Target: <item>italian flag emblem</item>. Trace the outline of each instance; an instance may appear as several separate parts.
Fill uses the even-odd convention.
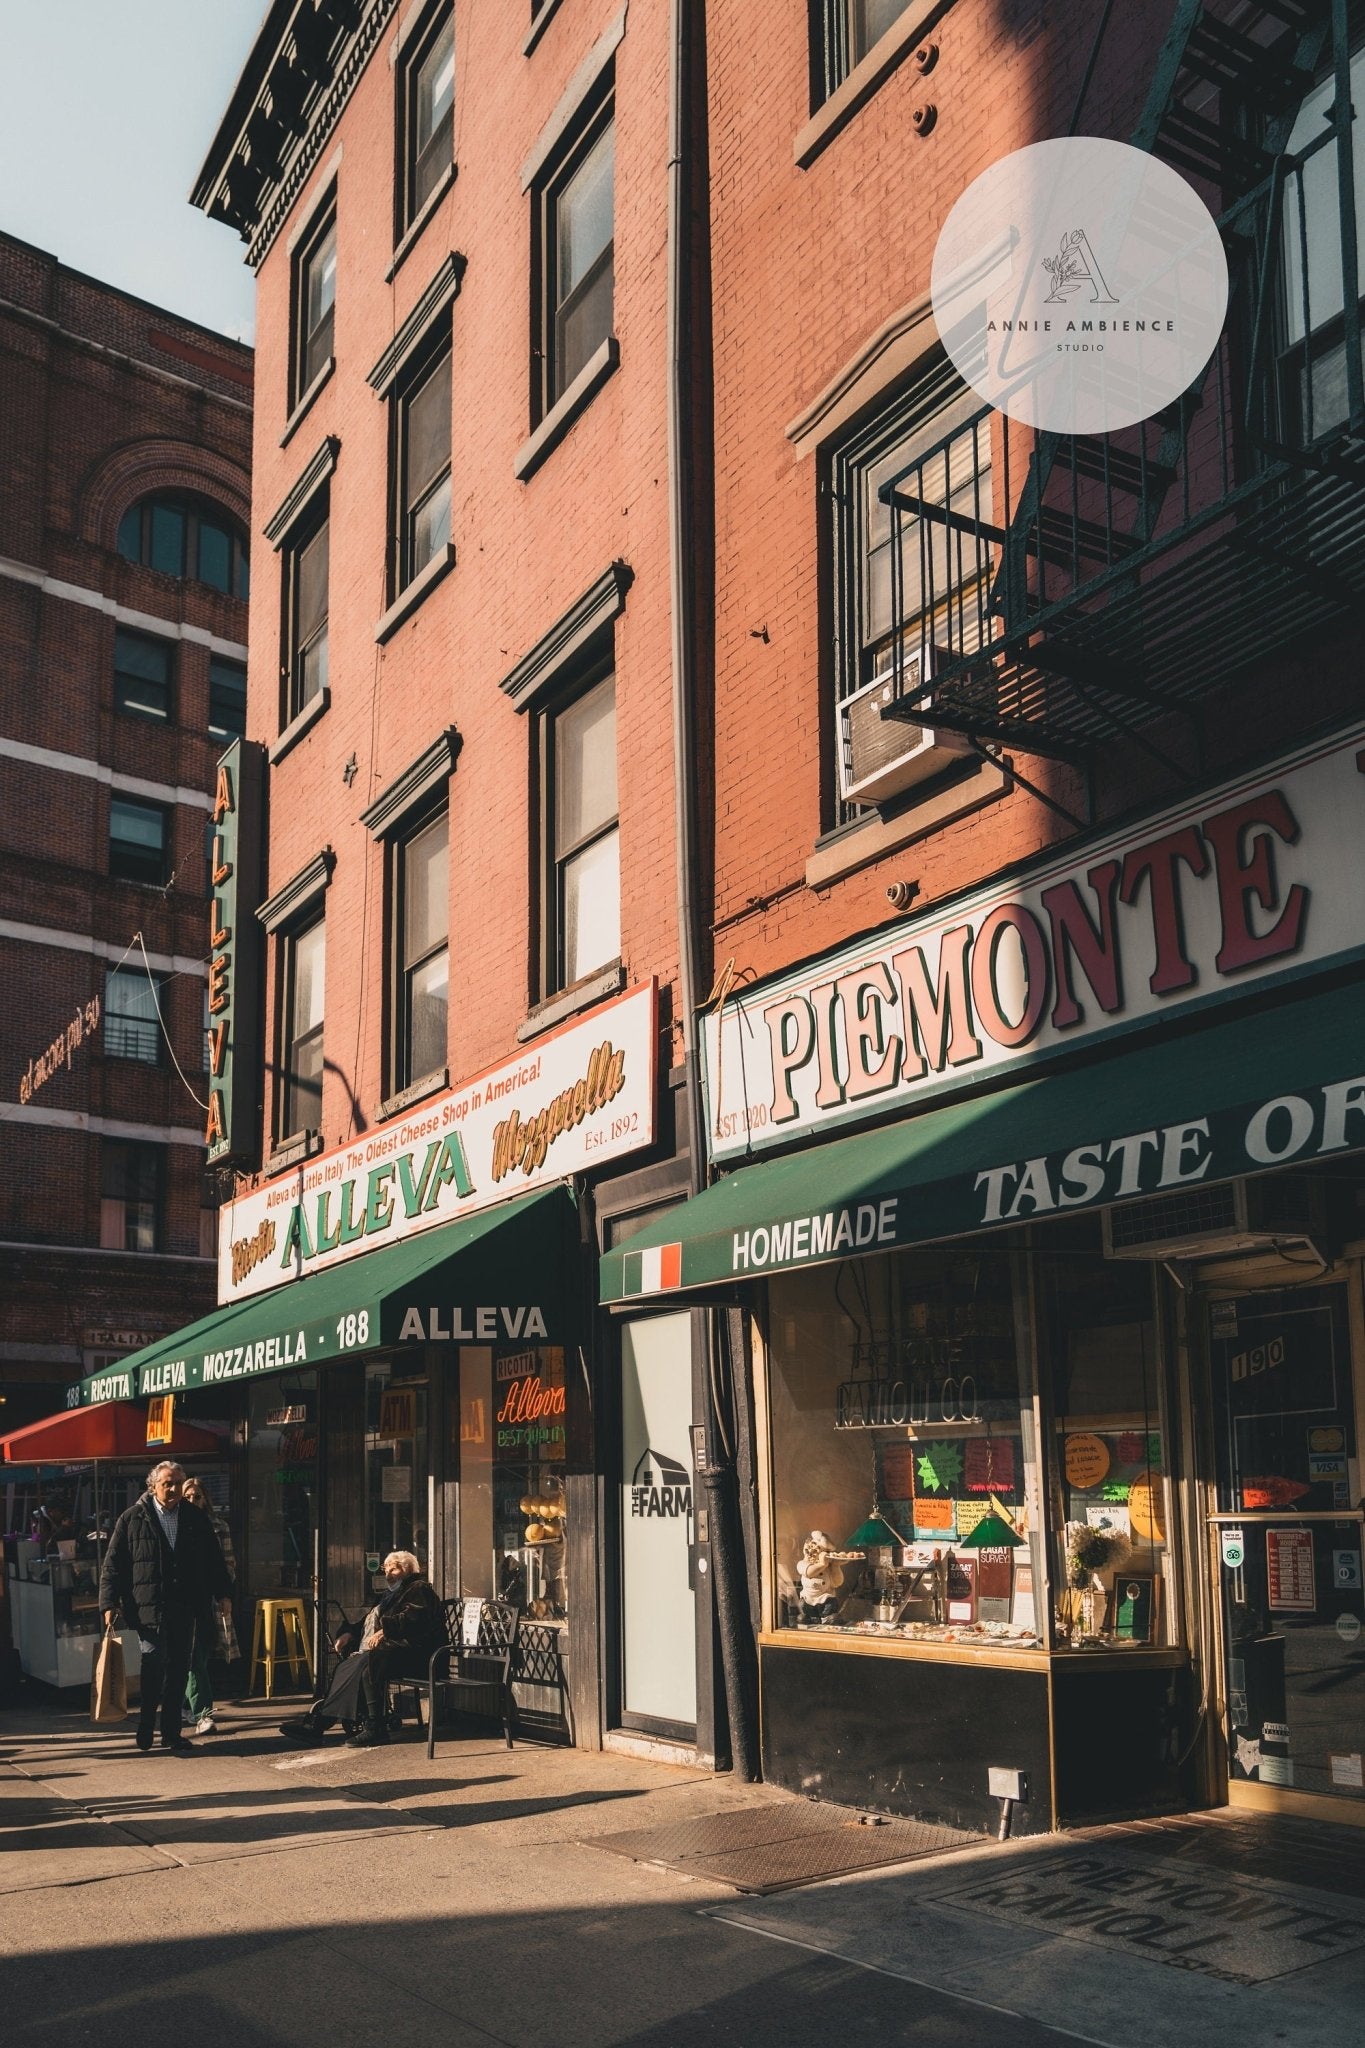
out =
[[[669,1244],[635,1252],[627,1250],[623,1256],[623,1293],[626,1298],[648,1295],[680,1288],[682,1278],[682,1242]]]

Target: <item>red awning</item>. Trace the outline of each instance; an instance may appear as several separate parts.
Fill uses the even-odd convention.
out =
[[[6,1464],[72,1463],[89,1460],[127,1460],[175,1455],[207,1455],[224,1451],[225,1439],[212,1431],[180,1420],[175,1421],[171,1444],[149,1447],[146,1441],[146,1410],[136,1403],[114,1402],[94,1407],[64,1411],[0,1437],[0,1451]]]

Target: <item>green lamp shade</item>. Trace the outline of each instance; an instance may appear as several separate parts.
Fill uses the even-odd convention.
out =
[[[875,1509],[847,1541],[848,1549],[864,1549],[886,1546],[890,1544],[903,1545],[906,1540],[886,1519],[880,1512]]]
[[[985,1548],[1022,1547],[1024,1541],[1011,1526],[1000,1517],[992,1513],[987,1515],[969,1532],[959,1540],[959,1547],[980,1547]]]

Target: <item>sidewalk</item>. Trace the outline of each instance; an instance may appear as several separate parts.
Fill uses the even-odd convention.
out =
[[[1133,1827],[960,1851],[764,1898],[594,1847],[594,1837],[670,1827],[718,1813],[787,1816],[796,1803],[772,1789],[638,1759],[443,1736],[433,1763],[412,1734],[380,1750],[288,1750],[274,1730],[284,1706],[231,1708],[191,1760],[137,1755],[130,1727],[96,1731],[80,1716],[32,1709],[0,1715],[0,1947],[8,2039],[26,2048],[141,2045],[149,2025],[243,2048],[264,2044],[517,2044],[517,2048],[799,2048],[806,2043],[1041,2048],[1067,2038],[1118,2048],[1253,2048],[1279,2040],[1357,2048],[1365,1977],[1365,1904],[1358,1830],[1315,1830],[1308,1845],[1326,1845],[1305,1869],[1293,1829],[1256,1841],[1230,1816],[1165,1829]]]

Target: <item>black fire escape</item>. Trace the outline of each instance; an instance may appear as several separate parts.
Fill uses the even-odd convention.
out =
[[[1221,0],[1178,0],[1134,142],[1220,197],[1219,227],[1228,256],[1232,297],[1224,337],[1201,378],[1164,414],[1112,435],[1074,437],[1023,429],[984,409],[882,486],[892,517],[898,698],[886,715],[964,734],[979,749],[1009,748],[1074,761],[1121,735],[1146,743],[1153,723],[1189,711],[1261,657],[1342,617],[1365,596],[1365,433],[1348,0],[1272,0],[1255,8]],[[1316,91],[1317,130],[1304,139],[1301,108]]]

